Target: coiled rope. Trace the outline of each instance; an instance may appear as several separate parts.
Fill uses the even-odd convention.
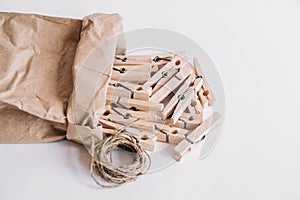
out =
[[[90,173],[94,181],[100,186],[106,188],[110,188],[117,187],[123,184],[136,180],[141,175],[146,173],[150,167],[151,161],[149,154],[142,149],[139,144],[137,138],[124,132],[119,132],[119,133],[109,136],[104,139],[100,142],[96,144],[92,143],[91,154]],[[125,151],[131,153],[133,157],[133,163],[129,164],[118,166],[112,162],[112,153],[115,151],[120,149]],[[100,183],[97,179],[95,175],[96,173],[108,183]]]

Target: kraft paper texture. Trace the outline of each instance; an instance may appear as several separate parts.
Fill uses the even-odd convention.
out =
[[[48,142],[60,140],[66,137],[70,139],[81,143],[93,135],[101,139],[102,135],[101,127],[98,126],[98,119],[104,108],[107,88],[111,73],[114,54],[125,54],[125,42],[122,34],[122,18],[117,14],[95,14],[85,17],[81,20],[77,19],[53,17],[31,14],[9,13],[0,13],[0,143],[25,143]]]

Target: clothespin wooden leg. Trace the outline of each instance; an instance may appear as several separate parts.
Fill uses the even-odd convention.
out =
[[[202,78],[198,78],[193,82],[192,86],[188,89],[182,94],[178,97],[180,98],[182,97],[183,99],[179,101],[177,105],[171,118],[171,119],[174,125],[180,117],[181,115],[188,106],[192,104],[191,103],[194,98],[196,92],[198,92],[198,91],[202,85]]]
[[[196,73],[198,76],[202,76],[203,78],[203,91],[202,95],[206,97],[208,101],[208,105],[211,106],[212,106],[215,100],[215,98],[211,90],[202,70],[200,66],[200,64],[197,58],[195,58],[194,57],[193,62],[195,69]]]
[[[221,117],[222,116],[217,113],[215,113],[207,119],[198,127],[187,136],[185,140],[181,141],[178,145],[175,146],[173,155],[174,159],[179,160],[183,158],[187,153],[191,151],[194,146],[198,143],[208,130],[212,128]]]

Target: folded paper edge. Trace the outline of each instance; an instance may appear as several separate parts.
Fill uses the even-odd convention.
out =
[[[68,124],[67,133],[67,139],[84,144],[90,143],[87,133],[90,131],[90,137],[94,135],[96,128],[97,136],[101,140],[103,136],[98,124],[98,120],[105,106],[106,93],[112,69],[112,66],[115,54],[125,54],[125,42],[123,34],[122,19],[119,14],[93,14],[83,18],[81,36],[76,51],[73,66],[73,75],[74,89],[70,98],[67,113]],[[94,77],[94,81],[90,81],[93,79],[89,77]]]

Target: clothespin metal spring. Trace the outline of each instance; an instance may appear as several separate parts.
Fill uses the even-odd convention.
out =
[[[113,70],[118,71],[121,73],[125,73],[126,71],[126,69],[124,68],[120,68],[120,69],[113,67]]]
[[[120,60],[123,62],[126,62],[127,61],[127,57],[122,58],[115,56],[115,59]]]
[[[157,56],[153,58],[154,63],[155,62],[158,62],[162,60],[167,61],[171,61],[171,59],[161,57]]]
[[[169,143],[169,134],[163,130],[157,127],[157,125],[154,126],[155,130],[157,130],[164,134],[165,134],[166,138],[166,142]]]
[[[114,87],[121,87],[131,92],[131,97],[132,99],[134,95],[134,91],[124,85],[120,83],[116,83],[112,85],[114,85]]]

